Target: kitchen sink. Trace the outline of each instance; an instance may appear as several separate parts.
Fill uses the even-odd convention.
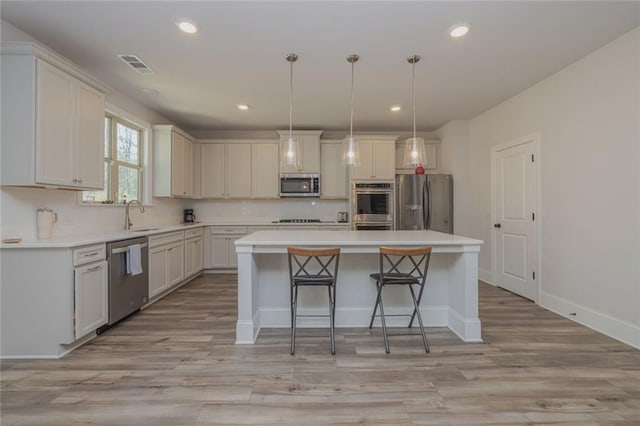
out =
[[[130,232],[144,232],[158,230],[162,228],[156,227],[151,227],[153,228],[135,229],[130,230]]]

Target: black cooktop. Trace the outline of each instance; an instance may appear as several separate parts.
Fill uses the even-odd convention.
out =
[[[320,219],[281,219],[280,218],[279,223],[319,223],[320,221]]]

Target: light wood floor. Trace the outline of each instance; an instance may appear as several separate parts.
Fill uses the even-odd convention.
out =
[[[337,355],[330,356],[327,330],[300,330],[295,357],[289,355],[289,329],[263,330],[256,345],[234,345],[236,310],[236,276],[202,276],[59,361],[2,361],[2,425],[81,425],[334,424],[364,423],[374,424],[540,424],[544,423],[640,425],[640,351],[568,321],[510,293],[484,284],[479,287],[484,344],[464,344],[446,328],[429,328],[431,354],[425,354],[419,336],[391,336],[391,354],[386,356],[380,330],[357,329],[337,330]]]

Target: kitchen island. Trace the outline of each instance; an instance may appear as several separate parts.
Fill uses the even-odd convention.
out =
[[[429,246],[433,248],[421,310],[425,326],[436,327],[447,326],[465,342],[481,342],[481,325],[478,315],[478,254],[483,241],[432,231],[259,231],[244,237],[235,242],[238,261],[238,318],[236,328],[236,344],[254,344],[261,328],[275,328],[290,327],[289,283],[286,251],[288,246],[315,247],[341,247],[341,253],[337,284],[336,309],[336,327],[368,327],[376,296],[375,284],[368,275],[379,270],[378,250],[380,246],[402,247]],[[309,288],[299,294],[298,311],[300,315],[326,314],[328,309],[326,290]],[[384,290],[386,315],[410,313],[413,305],[406,289],[392,288]],[[298,321],[298,327],[328,327],[328,318],[301,317]],[[408,318],[388,316],[387,326],[407,326]],[[374,326],[381,324],[378,318]]]

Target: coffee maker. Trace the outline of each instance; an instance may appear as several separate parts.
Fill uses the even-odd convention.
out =
[[[183,220],[184,223],[194,223],[196,219],[196,217],[194,214],[194,210],[192,209],[184,209],[184,213]]]

